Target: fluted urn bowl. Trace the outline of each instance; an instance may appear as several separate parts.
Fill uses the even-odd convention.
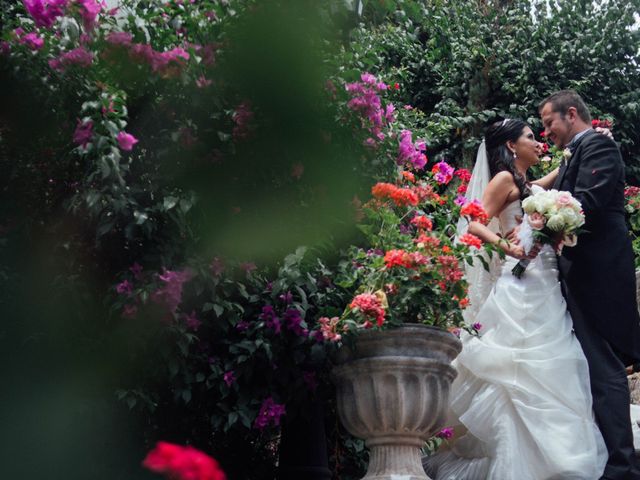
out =
[[[334,358],[333,379],[337,389],[338,412],[345,428],[356,437],[363,438],[370,449],[370,461],[367,473],[362,480],[409,480],[428,479],[421,464],[420,450],[425,441],[440,431],[444,425],[451,384],[457,373],[450,364],[461,351],[461,344],[457,337],[441,329],[415,324],[384,331],[364,331],[357,336],[353,346],[342,346]]]

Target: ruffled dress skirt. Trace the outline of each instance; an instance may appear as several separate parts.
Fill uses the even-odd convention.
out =
[[[474,321],[483,324],[478,336],[462,333],[463,350],[454,363],[459,374],[453,384],[451,394],[451,424],[463,424],[468,433],[453,443],[450,449],[445,449],[424,460],[426,472],[435,480],[588,480],[600,478],[608,457],[602,437],[593,418],[588,366],[580,345],[572,330],[572,323],[559,285],[556,256],[547,245],[535,260],[531,262],[522,278],[518,279],[511,274],[516,259],[505,260],[500,276]]]

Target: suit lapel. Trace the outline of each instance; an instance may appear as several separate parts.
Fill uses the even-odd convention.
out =
[[[557,179],[554,183],[553,188],[559,190],[565,175],[568,166],[566,162],[563,162],[560,167]]]
[[[574,145],[571,146],[572,155],[569,162],[564,162],[564,165],[561,166],[559,172],[558,177],[554,183],[554,188],[559,190],[569,166],[569,163],[574,164],[579,163],[579,154],[578,150],[583,141],[593,135],[598,134],[593,130],[588,131],[577,140]]]

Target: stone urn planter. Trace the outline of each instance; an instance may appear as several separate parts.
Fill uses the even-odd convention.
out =
[[[461,352],[461,343],[454,335],[437,328],[414,324],[408,324],[395,329],[384,331],[364,331],[357,336],[353,347],[343,346],[334,357],[333,380],[337,388],[338,411],[343,425],[354,436],[365,439],[367,446],[370,450],[370,461],[367,473],[362,480],[409,480],[428,479],[421,464],[420,450],[425,441],[441,430],[444,425],[449,396],[450,386],[457,373],[449,363]]]

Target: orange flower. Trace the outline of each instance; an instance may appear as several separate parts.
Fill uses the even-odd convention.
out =
[[[419,201],[418,197],[412,190],[402,188],[398,188],[396,191],[391,194],[391,198],[397,206],[417,205]]]
[[[410,189],[400,188],[388,183],[379,182],[372,187],[372,195],[376,198],[383,200],[391,199],[397,206],[417,205],[419,200],[419,196]]]
[[[407,171],[403,171],[402,173],[403,179],[411,183],[415,183],[415,175],[411,172]]]

